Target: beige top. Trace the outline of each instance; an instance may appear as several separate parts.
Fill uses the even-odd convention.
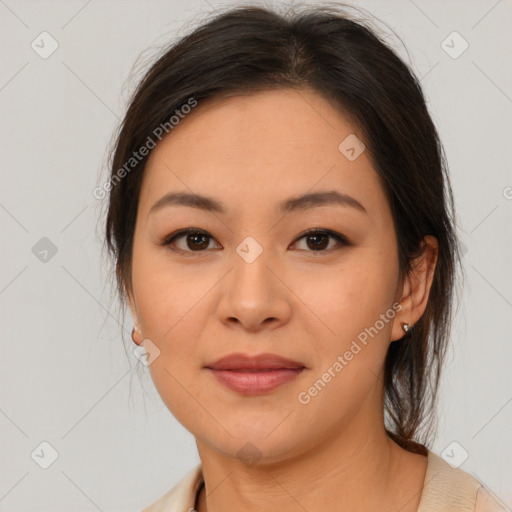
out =
[[[477,479],[460,469],[455,469],[434,453],[429,451],[426,472],[418,512],[505,512],[498,502]],[[203,483],[202,467],[200,463],[185,475],[170,491],[142,512],[193,512],[197,494]]]

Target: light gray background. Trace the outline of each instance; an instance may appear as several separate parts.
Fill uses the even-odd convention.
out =
[[[159,498],[199,461],[193,437],[170,415],[147,376],[141,389],[129,334],[132,322],[126,317],[126,352],[120,336],[117,309],[107,286],[108,269],[96,232],[102,205],[91,193],[105,171],[106,148],[140,73],[127,80],[132,66],[143,50],[154,50],[188,31],[214,8],[230,5],[212,0],[107,2],[103,0],[49,2],[0,0],[2,61],[0,85],[2,168],[0,215],[2,246],[0,289],[2,351],[0,395],[0,511],[137,511]],[[461,228],[460,235],[467,250],[464,261],[468,282],[456,325],[442,389],[439,434],[433,450],[440,454],[454,440],[470,454],[461,467],[481,480],[512,510],[512,386],[510,373],[512,314],[511,164],[512,106],[512,6],[510,0],[428,2],[428,0],[356,2],[392,27],[405,42],[411,61],[395,37],[393,44],[420,77],[448,155]],[[49,32],[60,46],[48,59],[41,58],[30,46],[43,30]],[[59,457],[48,469],[42,469],[30,455],[44,440],[54,447]],[[468,50],[454,60],[440,45],[455,30],[470,44]],[[45,236],[58,248],[56,254],[43,263],[31,250]]]

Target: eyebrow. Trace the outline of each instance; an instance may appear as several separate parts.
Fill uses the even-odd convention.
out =
[[[354,208],[364,213],[368,212],[361,203],[351,196],[332,190],[330,191],[309,193],[296,197],[290,198],[279,204],[279,211],[282,213],[288,213],[296,211],[301,211],[318,206],[333,205],[337,205]],[[226,209],[220,202],[212,198],[193,193],[177,192],[172,192],[165,195],[156,202],[151,208],[149,214],[153,213],[165,207],[172,206],[182,206],[195,208],[206,211],[215,212],[221,214],[226,214]]]

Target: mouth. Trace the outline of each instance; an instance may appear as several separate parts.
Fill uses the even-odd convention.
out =
[[[247,395],[257,395],[267,393],[293,380],[306,369],[305,365],[299,362],[284,358],[275,354],[264,354],[253,356],[238,353],[224,357],[204,367],[222,384],[235,392]]]

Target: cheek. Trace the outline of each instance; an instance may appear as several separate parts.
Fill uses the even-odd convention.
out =
[[[396,311],[393,307],[397,273],[387,261],[393,261],[393,253],[385,255],[369,250],[364,258],[360,253],[341,267],[331,270],[328,279],[317,274],[316,285],[308,294],[308,306],[321,318],[323,323],[329,330],[322,328],[325,335],[316,337],[313,347],[316,353],[317,365],[311,377],[309,385],[320,379],[319,387],[322,391],[315,400],[316,406],[327,411],[329,404],[336,403],[340,414],[347,414],[346,408],[357,407],[374,385],[387,353],[392,326]]]
[[[197,316],[197,307],[201,305],[201,301],[215,283],[217,277],[210,272],[197,273],[192,265],[173,265],[165,254],[165,250],[148,249],[144,247],[135,247],[133,255],[132,270],[133,287],[145,337],[153,338],[166,347],[173,339],[177,339],[177,334],[186,324],[190,330],[191,325],[187,321],[190,316]],[[194,338],[193,333],[189,331],[187,338],[193,343]]]
[[[317,336],[311,346],[316,354],[316,363],[309,377],[301,389],[304,421],[310,421],[313,429],[318,417],[329,418],[326,423],[336,428],[348,418],[353,417],[368,397],[376,388],[379,373],[383,365],[388,348],[393,319],[396,313],[392,307],[394,294],[393,279],[382,264],[371,264],[371,258],[337,270],[330,280],[318,281],[319,286],[310,293],[308,305],[315,311],[329,329],[322,329],[327,334]]]
[[[389,317],[393,314],[393,310],[389,311],[393,303],[396,289],[397,271],[387,262],[393,259],[391,254],[389,257],[374,255],[369,250],[366,256],[360,252],[354,253],[354,257],[346,260],[342,266],[332,267],[326,270],[323,276],[321,271],[316,273],[309,286],[304,287],[302,296],[307,297],[307,302],[310,307],[324,322],[329,327],[332,334],[344,342],[354,338],[363,330],[372,326],[387,312]],[[383,331],[392,328],[389,321]]]
[[[144,337],[153,341],[161,352],[148,368],[155,386],[163,402],[178,421],[191,431],[197,428],[198,417],[204,422],[209,421],[200,405],[208,403],[211,397],[205,395],[205,389],[198,377],[200,369],[205,362],[202,358],[204,354],[198,345],[204,337],[205,323],[212,306],[205,295],[212,286],[209,282],[197,281],[191,282],[190,279],[169,277],[174,273],[163,274],[153,267],[151,273],[146,274],[146,278],[138,282],[138,288],[133,287],[137,297],[142,323]]]

